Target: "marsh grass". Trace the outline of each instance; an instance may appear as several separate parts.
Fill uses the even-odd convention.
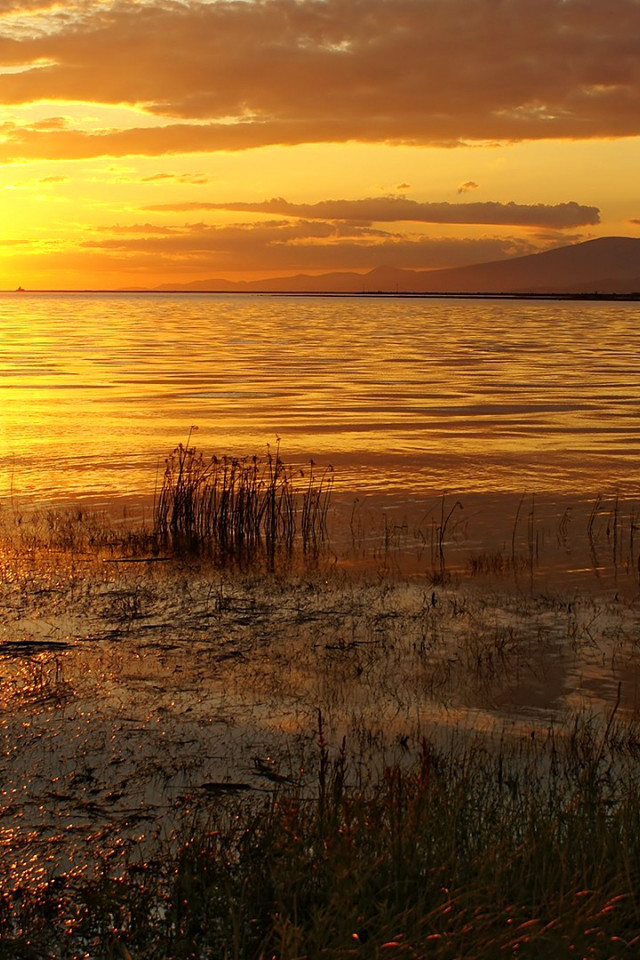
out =
[[[326,537],[328,508],[333,481],[332,468],[328,468],[319,475],[314,472],[315,463],[311,460],[307,473],[292,471],[281,459],[279,445],[273,453],[268,446],[265,458],[206,457],[187,442],[178,446],[167,460],[163,481],[154,512],[155,532],[160,542],[178,550],[206,551],[222,562],[233,559],[246,563],[263,556],[274,558],[277,553],[291,554],[298,539],[305,553],[316,550]]]
[[[640,905],[636,894],[640,872],[638,731],[618,728],[613,713],[604,727],[583,716],[564,737],[550,729],[544,739],[493,744],[480,736],[439,748],[425,738],[412,764],[388,766],[379,778],[350,785],[346,747],[329,750],[319,726],[314,785],[284,783],[248,801],[224,797],[190,814],[183,827],[143,863],[130,851],[115,865],[106,861],[93,879],[57,878],[37,890],[0,895],[0,956],[5,960],[65,957],[204,960],[208,958],[260,958],[433,957],[442,960],[492,960],[497,956],[614,958],[636,956],[640,943]]]
[[[22,565],[31,556],[38,564],[46,555],[59,554],[66,564],[70,558],[83,558],[92,561],[99,557],[118,555],[129,557],[158,555],[157,537],[142,518],[128,516],[125,510],[121,516],[100,509],[76,508],[36,508],[0,514],[0,581],[9,567],[11,557]]]
[[[431,577],[410,583],[388,576],[278,574],[213,567],[207,551],[224,556],[220,542],[205,535],[196,557],[177,552],[176,562],[140,564],[132,548],[95,533],[82,534],[83,517],[40,524],[40,535],[3,554],[0,571],[4,650],[2,692],[7,693],[4,774],[31,748],[40,765],[71,727],[74,699],[87,683],[99,715],[101,695],[92,643],[113,659],[123,696],[114,720],[165,731],[193,716],[180,738],[156,740],[153,758],[118,734],[108,752],[73,756],[55,791],[45,766],[41,794],[29,779],[10,796],[0,788],[0,840],[6,852],[0,871],[0,960],[179,960],[416,957],[443,960],[491,960],[504,955],[533,958],[624,958],[640,953],[640,733],[634,678],[638,660],[638,604],[571,593],[570,597],[456,584],[434,587]],[[216,741],[206,741],[217,689],[225,691],[215,710],[230,726],[263,722],[267,705],[282,726],[284,750],[272,766],[258,757],[256,767],[207,768]],[[168,776],[192,764],[180,785],[180,803],[147,826],[136,825],[136,803],[147,783],[143,760]],[[331,488],[306,475],[295,513],[295,538],[311,544]],[[602,712],[569,713],[570,685],[597,665],[597,691],[618,689],[616,701]],[[560,678],[534,719],[510,723],[495,704],[519,705],[517,686],[548,685],[548,675]],[[516,566],[507,541],[499,561],[479,561],[479,571],[501,578]],[[38,803],[61,820],[49,836],[38,835],[30,819]],[[125,795],[127,823],[110,834],[101,817],[114,817],[114,785]],[[92,836],[74,846],[61,824],[85,817]],[[262,525],[257,538],[227,548],[264,556],[268,535]],[[457,521],[442,508],[435,541],[437,552]],[[180,677],[192,670],[188,709],[180,714]],[[23,858],[37,866],[27,883],[11,865]],[[72,868],[61,869],[55,855],[70,842]],[[464,707],[481,707],[468,726],[456,725]],[[287,536],[273,540],[274,552],[290,549]],[[53,736],[33,720],[50,717]],[[611,531],[622,526],[613,507]],[[478,716],[496,723],[472,727]],[[183,491],[207,489],[184,482]],[[197,503],[183,515],[198,517]],[[274,462],[265,477],[278,477]]]

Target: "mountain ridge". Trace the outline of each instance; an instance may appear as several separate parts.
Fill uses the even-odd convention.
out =
[[[385,293],[498,294],[630,294],[640,292],[640,239],[628,237],[603,237],[523,256],[454,268],[431,270],[414,270],[392,267],[377,267],[363,274],[347,271],[326,273],[315,276],[301,273],[290,276],[256,281],[235,281],[211,279],[183,283],[163,284],[153,289],[159,291],[313,293]]]

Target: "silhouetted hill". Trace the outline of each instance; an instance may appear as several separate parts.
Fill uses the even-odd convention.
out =
[[[444,270],[418,271],[381,267],[364,274],[341,272],[314,276],[302,274],[289,277],[249,282],[236,282],[212,279],[183,284],[166,284],[155,289],[192,291],[370,293],[381,292],[418,293],[461,293],[584,294],[588,293],[625,294],[640,292],[640,239],[623,237],[606,237],[521,257]]]
[[[449,292],[579,293],[590,292],[627,293],[640,290],[640,239],[611,237],[598,239],[522,257],[438,272],[427,277],[429,287],[432,291],[440,285]]]

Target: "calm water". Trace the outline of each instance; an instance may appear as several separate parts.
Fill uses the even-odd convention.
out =
[[[387,490],[482,492],[594,493],[615,488],[634,496],[640,482],[640,360],[639,305],[620,303],[373,299],[134,294],[120,295],[7,294],[0,296],[0,494],[53,500],[150,493],[165,456],[197,426],[195,440],[206,452],[252,454],[281,438],[284,460],[335,465],[337,486],[358,491]]]
[[[124,861],[119,855],[172,831],[184,794],[205,805],[204,784],[228,778],[264,790],[252,757],[276,758],[286,772],[314,740],[318,705],[336,748],[345,735],[357,763],[374,768],[438,730],[496,730],[538,744],[585,704],[609,718],[617,707],[637,717],[639,708],[640,388],[639,306],[630,304],[170,295],[22,295],[0,295],[0,504],[33,500],[62,503],[148,496],[166,455],[197,426],[194,441],[208,453],[259,454],[279,436],[286,461],[333,463],[344,505],[352,505],[348,562],[406,563],[430,579],[396,584],[373,577],[356,592],[348,580],[270,583],[164,566],[119,564],[79,567],[49,556],[38,569],[29,556],[2,569],[0,804],[0,868],[17,883],[41,883],[45,874]],[[445,568],[470,571],[468,592],[448,590]],[[558,599],[560,586],[596,582],[599,589]],[[436,549],[446,515],[446,550]],[[380,514],[378,493],[393,504]]]

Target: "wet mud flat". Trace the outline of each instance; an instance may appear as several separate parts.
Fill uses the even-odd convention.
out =
[[[170,830],[185,811],[226,793],[265,791],[274,783],[303,780],[317,765],[318,711],[322,713],[324,736],[338,746],[344,736],[354,769],[366,777],[409,755],[425,736],[445,738],[450,730],[544,730],[582,709],[607,710],[621,682],[623,710],[636,712],[640,696],[640,605],[612,597],[533,595],[466,583],[443,585],[327,570],[303,575],[247,575],[211,570],[205,563],[80,557],[43,552],[5,562],[0,640],[2,863],[16,883],[34,873],[34,851],[40,851],[34,876],[61,865],[88,866],[93,859]]]
[[[239,803],[257,808],[288,791],[314,799],[328,756],[343,765],[343,784],[359,790],[384,779],[390,769],[409,771],[424,756],[425,742],[445,752],[460,744],[482,741],[483,750],[545,742],[576,730],[577,716],[601,736],[611,716],[634,727],[640,699],[640,603],[633,597],[584,589],[527,592],[503,577],[402,578],[383,571],[363,573],[337,563],[280,572],[219,570],[198,559],[167,559],[6,545],[0,567],[0,878],[3,895],[15,898],[70,876],[78,883],[99,876],[122,877],[178,845],[181,837]],[[94,947],[85,956],[128,956]]]

